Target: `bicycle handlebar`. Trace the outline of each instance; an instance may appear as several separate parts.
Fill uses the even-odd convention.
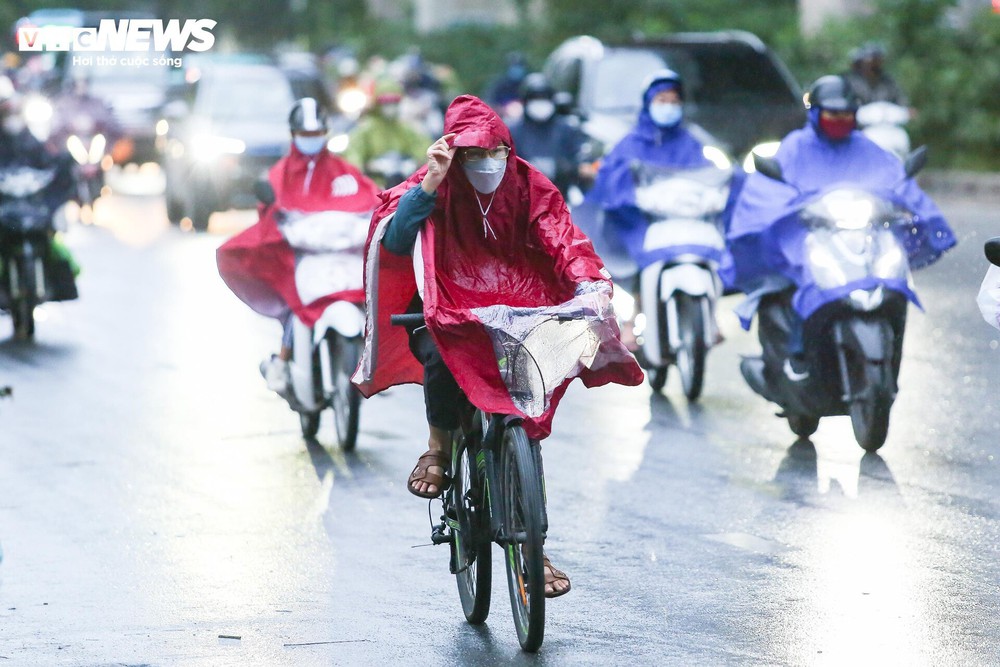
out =
[[[404,314],[394,314],[390,316],[390,323],[395,326],[423,325],[425,322],[423,313],[408,313]]]

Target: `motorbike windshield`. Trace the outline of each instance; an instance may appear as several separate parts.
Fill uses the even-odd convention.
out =
[[[295,250],[295,284],[301,301],[307,304],[331,294],[351,290],[360,290],[363,286],[363,249],[367,234],[368,215],[339,211],[328,211],[309,213],[292,211],[287,213],[279,228],[291,247]]]
[[[636,205],[649,215],[660,218],[673,217],[700,219],[713,218],[722,213],[727,203],[732,170],[710,166],[694,169],[678,169],[663,167],[637,162],[632,167],[635,183]]]
[[[626,362],[629,354],[622,346],[603,345],[617,338],[618,330],[609,292],[603,291],[578,296],[559,305],[539,308],[517,308],[504,305],[496,305],[471,309],[484,326],[492,342],[501,376],[509,392],[513,404],[527,417],[537,417],[547,410],[554,392],[567,380],[577,376],[586,369],[598,370],[612,363]]]

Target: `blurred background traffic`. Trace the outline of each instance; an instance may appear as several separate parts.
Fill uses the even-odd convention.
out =
[[[165,0],[161,2],[82,2],[70,10],[48,2],[12,2],[0,7],[0,22],[8,27],[0,94],[15,101],[29,129],[53,148],[66,148],[77,163],[79,200],[85,222],[92,202],[107,188],[103,175],[115,165],[158,176],[170,222],[203,230],[214,212],[253,206],[252,183],[288,149],[286,114],[294,99],[312,95],[334,113],[330,145],[386,185],[397,182],[422,160],[423,147],[442,130],[443,109],[457,93],[480,94],[512,124],[523,114],[526,75],[543,71],[558,114],[581,134],[572,177],[559,185],[587,189],[587,167],[626,133],[639,109],[641,83],[649,73],[667,65],[682,74],[688,89],[687,118],[721,154],[752,169],[747,156],[755,146],[762,151],[803,122],[802,85],[823,73],[856,71],[867,56],[895,78],[910,113],[905,121],[913,145],[930,144],[933,169],[997,170],[1000,166],[1000,63],[1000,6],[990,0],[875,0],[832,3],[815,0],[763,0],[752,3],[694,0],[607,3],[594,0],[411,1],[345,0],[329,3],[301,0],[250,10],[238,2]],[[103,18],[208,18],[216,20],[214,45],[206,52],[161,53],[157,64],[135,65],[126,58],[113,65],[69,52],[20,52],[16,41],[19,27],[97,26]]]

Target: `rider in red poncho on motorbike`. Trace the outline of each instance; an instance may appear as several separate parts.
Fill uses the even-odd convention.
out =
[[[609,277],[589,240],[577,229],[557,188],[540,172],[518,157],[508,129],[491,107],[472,95],[456,97],[445,114],[445,134],[427,149],[428,162],[404,183],[380,194],[382,202],[374,214],[365,255],[367,318],[365,353],[353,380],[367,397],[394,385],[407,382],[423,383],[430,435],[428,452],[421,456],[406,486],[411,493],[426,498],[436,498],[448,484],[449,432],[457,428],[461,393],[474,405],[489,412],[522,416],[528,436],[541,439],[549,434],[554,410],[572,378],[578,376],[590,387],[613,382],[634,386],[642,381],[642,372],[621,343],[613,316],[597,325],[603,327],[593,360],[558,379],[539,414],[522,413],[500,375],[493,343],[480,315],[498,304],[524,309],[555,305],[589,297],[611,297]],[[546,561],[546,596],[553,597],[569,591],[570,580]],[[427,325],[409,332],[389,324],[391,314],[422,311]]]
[[[316,230],[297,228],[294,223],[296,215],[320,212],[341,212],[342,216],[325,218],[333,225],[354,225],[358,235],[358,245],[362,244],[370,215],[377,202],[378,187],[356,168],[327,149],[327,123],[325,113],[314,98],[302,98],[295,103],[289,117],[292,145],[288,154],[270,169],[269,182],[274,194],[274,203],[259,205],[260,217],[258,222],[222,245],[216,253],[220,275],[237,296],[258,313],[279,319],[284,327],[280,352],[260,364],[269,389],[283,395],[287,393],[290,381],[288,363],[291,357],[292,317],[296,316],[307,326],[312,326],[328,305],[339,300],[361,303],[363,298],[360,255],[354,263],[346,262],[341,272],[323,276],[322,285],[304,283],[297,250],[316,251],[316,246],[329,245]]]

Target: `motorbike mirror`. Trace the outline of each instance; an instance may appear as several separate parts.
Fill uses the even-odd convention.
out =
[[[996,266],[1000,266],[1000,237],[995,237],[986,241],[984,245],[984,252],[986,257],[990,263]]]
[[[269,181],[265,180],[257,180],[254,185],[254,193],[258,200],[262,203],[269,206],[275,203],[276,197],[274,190]]]
[[[911,178],[919,172],[926,166],[927,160],[927,145],[919,147],[910,153],[906,158],[904,164],[904,171],[907,178]]]
[[[769,178],[781,182],[785,182],[782,169],[780,163],[773,158],[764,157],[756,153],[753,153],[753,160],[756,171]]]

